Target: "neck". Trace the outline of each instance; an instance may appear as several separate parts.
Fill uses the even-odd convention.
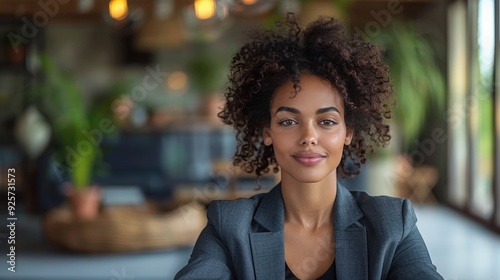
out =
[[[281,182],[282,194],[285,206],[285,223],[289,223],[301,226],[308,230],[314,231],[324,226],[331,226],[333,222],[333,208],[336,196],[337,186],[337,181],[335,171],[332,177],[331,175],[320,182],[312,183],[303,183],[295,181],[293,178],[284,174]]]

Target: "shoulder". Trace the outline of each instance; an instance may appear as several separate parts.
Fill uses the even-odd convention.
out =
[[[237,229],[242,227],[249,227],[252,221],[255,211],[262,199],[267,194],[264,193],[253,196],[249,198],[241,198],[233,200],[214,200],[208,205],[207,212],[207,217],[217,228],[231,231],[233,229]]]
[[[412,204],[408,199],[385,196],[372,196],[364,192],[351,192],[354,198],[364,215],[364,221],[370,226],[380,230],[394,233],[399,232],[402,236],[403,239],[415,225],[417,221],[417,218],[414,212]]]
[[[389,212],[401,210],[403,206],[408,207],[412,203],[407,199],[395,197],[385,196],[371,196],[365,192],[357,191],[351,191],[352,196],[353,196],[357,203],[361,208],[375,208],[380,210],[384,210],[385,212],[389,211]]]
[[[222,212],[230,214],[237,215],[247,213],[252,213],[259,204],[262,199],[267,193],[262,193],[253,196],[249,198],[240,198],[232,200],[215,200],[211,202],[208,206],[208,212],[218,213]]]

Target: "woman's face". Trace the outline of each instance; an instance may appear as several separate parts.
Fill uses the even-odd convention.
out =
[[[266,146],[273,145],[275,156],[281,170],[282,176],[288,176],[302,183],[313,183],[321,181],[330,175],[336,176],[336,171],[341,159],[344,145],[349,145],[352,138],[352,131],[348,130],[345,126],[343,101],[336,90],[326,81],[316,76],[309,74],[302,74],[300,80],[301,90],[293,97],[293,83],[289,81],[278,88],[271,102],[270,114],[271,118],[270,126],[264,129],[264,142]]]

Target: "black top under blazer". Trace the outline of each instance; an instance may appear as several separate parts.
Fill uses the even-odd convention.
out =
[[[363,192],[350,191],[338,183],[334,212],[335,259],[337,279],[355,280],[368,279],[443,279],[438,273],[432,263],[425,244],[416,225],[417,218],[409,200],[384,196],[371,196]],[[269,192],[242,199],[232,200],[219,200],[211,202],[207,210],[208,223],[199,236],[187,265],[178,272],[174,279],[267,279],[272,280],[285,279],[284,237],[284,205],[281,192],[281,185],[279,184]]]

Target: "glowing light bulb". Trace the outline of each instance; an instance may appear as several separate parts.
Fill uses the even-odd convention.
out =
[[[256,3],[258,1],[256,0],[242,0],[242,3],[245,5],[252,5]]]
[[[111,17],[116,20],[120,20],[124,19],[127,15],[128,13],[128,9],[127,0],[110,0],[109,5],[109,12]]]
[[[215,4],[214,0],[195,0],[194,5],[195,10],[195,14],[198,19],[205,20],[210,18],[214,16],[215,12]]]

